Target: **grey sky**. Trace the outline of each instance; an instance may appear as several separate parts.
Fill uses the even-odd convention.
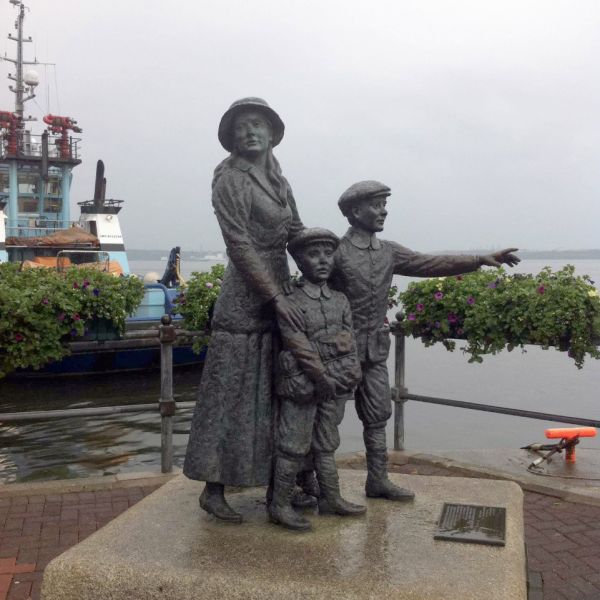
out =
[[[219,119],[233,100],[249,95],[263,96],[286,122],[286,134],[276,153],[292,186],[303,222],[344,232],[346,225],[335,203],[343,190],[358,179],[380,179],[393,189],[385,235],[419,251],[515,245],[521,248],[600,248],[600,170],[597,163],[600,144],[600,4],[596,1],[451,1],[344,1],[238,0],[162,2],[145,0],[107,1],[30,0],[25,32],[33,36],[38,59],[57,63],[59,112],[50,68],[50,112],[73,116],[83,128],[84,163],[75,170],[74,200],[91,197],[96,158],[105,159],[109,196],[126,199],[121,219],[128,248],[223,248],[223,244],[210,203],[210,184],[214,167],[226,155],[215,136]],[[6,88],[9,63],[0,63],[0,109],[12,109],[12,96]],[[0,0],[0,34],[9,33],[16,13],[7,0]],[[39,106],[46,108],[45,93],[40,89]],[[0,51],[14,47],[2,37]],[[42,114],[36,105],[29,102],[29,113]]]

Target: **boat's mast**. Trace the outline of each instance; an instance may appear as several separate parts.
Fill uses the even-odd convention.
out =
[[[23,42],[32,42],[31,35],[27,38],[23,38],[23,27],[25,12],[25,6],[21,0],[8,0],[14,5],[19,7],[19,11],[15,25],[17,32],[17,36],[8,33],[8,38],[17,43],[17,55],[15,60],[6,56],[3,59],[14,64],[16,69],[16,75],[9,73],[8,78],[16,83],[8,87],[15,95],[15,112],[22,121],[37,120],[31,117],[24,118],[24,104],[29,100],[35,98],[35,86],[38,82],[24,82],[23,66],[28,65],[37,64],[37,60],[31,61],[25,61],[23,57]]]

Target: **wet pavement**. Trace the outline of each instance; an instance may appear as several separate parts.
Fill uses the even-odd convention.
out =
[[[123,478],[100,478],[0,486],[0,600],[39,600],[43,569],[51,559],[89,535],[159,486],[158,479],[133,479]],[[555,495],[565,493],[561,487],[554,487],[554,478],[543,478],[545,488],[525,492],[524,517],[530,581],[532,585],[530,600],[598,600],[600,596],[600,506],[594,504],[595,494],[589,494],[587,503],[584,496],[572,496],[571,502]],[[489,466],[474,463],[476,456],[471,452],[460,457],[438,456],[427,458],[422,454],[396,453],[390,453],[390,470],[408,474],[458,476],[497,476]],[[341,457],[342,467],[364,469],[364,456],[358,453]],[[509,472],[516,462],[508,457],[501,465],[496,461],[495,469],[509,479],[521,476],[520,469],[513,475]],[[580,494],[585,487],[581,482],[566,481],[573,492]],[[543,594],[534,588],[543,580]],[[586,461],[581,460],[580,469],[586,468]],[[586,456],[578,451],[578,461]]]

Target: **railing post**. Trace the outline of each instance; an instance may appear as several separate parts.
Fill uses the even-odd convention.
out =
[[[395,368],[394,387],[392,391],[392,398],[394,402],[394,450],[399,451],[404,449],[404,405],[406,401],[402,396],[406,393],[405,382],[405,337],[398,321],[393,325],[392,330],[395,340]],[[400,312],[396,316],[399,322],[403,318]]]
[[[173,396],[173,345],[176,335],[170,314],[165,314],[161,319],[161,324],[159,328],[159,337],[161,345],[161,394],[159,402],[161,421],[161,473],[172,473],[173,463],[173,425],[172,421],[176,406]]]

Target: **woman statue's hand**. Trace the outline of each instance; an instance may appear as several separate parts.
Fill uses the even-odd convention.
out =
[[[277,317],[281,319],[295,332],[304,328],[304,317],[302,311],[295,305],[288,300],[287,297],[282,294],[278,294],[273,301]]]

